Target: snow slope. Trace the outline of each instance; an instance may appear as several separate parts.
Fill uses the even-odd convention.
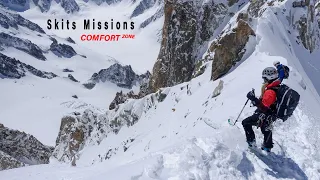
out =
[[[197,180],[210,179],[320,179],[319,126],[320,109],[319,97],[312,82],[303,69],[296,51],[287,47],[288,43],[293,47],[292,40],[279,20],[275,16],[272,10],[267,9],[261,18],[257,20],[254,29],[257,35],[251,44],[254,52],[245,61],[241,61],[235,69],[225,76],[214,82],[210,81],[211,71],[210,61],[204,74],[188,82],[163,90],[167,95],[164,101],[155,104],[150,109],[143,112],[139,121],[132,127],[122,127],[117,135],[111,134],[99,145],[86,147],[82,151],[76,167],[58,163],[53,158],[51,164],[14,169],[0,172],[0,176],[6,179],[28,179],[32,180],[43,179],[62,180],[79,179],[83,180],[90,179],[132,179],[136,180],[157,179],[193,179]],[[262,81],[261,72],[265,67],[270,66],[275,59],[291,67],[290,79],[284,82],[301,94],[301,102],[291,118],[284,122],[279,121],[275,123],[274,132],[274,146],[272,154],[276,160],[272,160],[254,155],[248,152],[243,129],[239,121],[234,128],[227,123],[227,118],[236,118],[246,99],[246,93],[255,87],[258,96]],[[221,79],[224,83],[222,92],[219,96],[212,98],[213,91]],[[239,119],[243,119],[253,113],[254,109],[247,106]],[[108,153],[109,149],[116,149],[111,158],[106,161],[103,157]],[[130,138],[134,139],[124,152],[123,143]],[[259,146],[262,141],[262,133],[255,129]],[[148,96],[140,100],[146,101]],[[187,87],[191,93],[187,93]],[[128,104],[132,104],[131,100]]]

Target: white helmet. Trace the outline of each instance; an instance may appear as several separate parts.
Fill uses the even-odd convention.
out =
[[[278,65],[280,65],[280,62],[278,61],[274,61],[273,64],[276,68]]]
[[[262,73],[262,78],[267,79],[269,81],[274,80],[278,78],[278,74],[277,70],[273,67],[268,67],[264,69]]]

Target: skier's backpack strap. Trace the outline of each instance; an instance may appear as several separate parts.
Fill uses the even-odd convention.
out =
[[[289,77],[290,68],[288,66],[284,65],[282,65],[284,72],[284,79],[288,79]]]
[[[287,85],[283,84],[282,84],[278,90],[277,93],[277,105],[276,107],[277,111],[276,113],[277,117],[285,121],[286,120],[292,115],[299,102],[300,98],[300,95],[294,90],[288,87]]]

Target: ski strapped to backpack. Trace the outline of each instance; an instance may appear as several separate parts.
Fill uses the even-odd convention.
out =
[[[300,97],[299,93],[284,84],[282,84],[277,91],[277,98],[276,113],[277,117],[285,121],[292,115],[298,104],[300,99]]]

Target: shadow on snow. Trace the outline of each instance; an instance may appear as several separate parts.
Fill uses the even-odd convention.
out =
[[[283,155],[278,155],[272,152],[268,155],[262,155],[259,153],[254,153],[259,159],[267,165],[269,169],[264,169],[267,173],[268,174],[276,178],[287,178],[301,180],[307,180],[308,178],[301,168],[290,158],[286,157]],[[248,178],[250,174],[254,173],[255,170],[252,163],[247,157],[246,153],[243,153],[243,157],[240,163],[237,168],[242,174],[244,177]]]

